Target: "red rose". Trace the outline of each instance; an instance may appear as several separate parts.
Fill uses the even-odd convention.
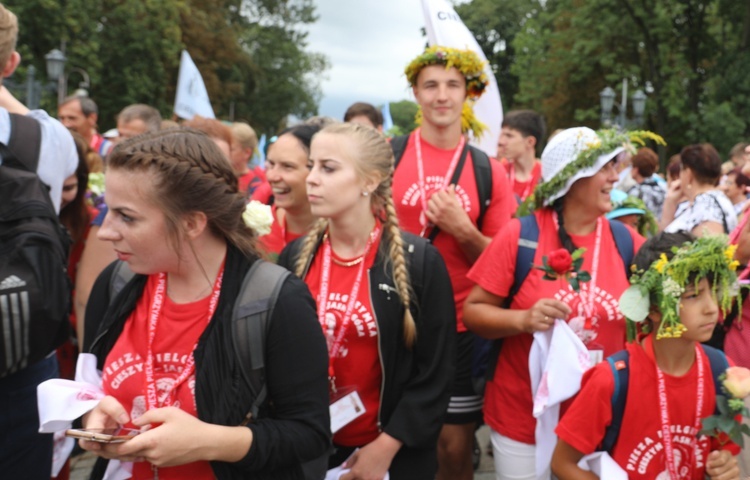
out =
[[[571,255],[565,248],[553,251],[549,254],[547,260],[548,265],[553,271],[559,275],[564,275],[572,269],[573,261]]]

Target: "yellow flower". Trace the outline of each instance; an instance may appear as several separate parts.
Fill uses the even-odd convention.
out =
[[[732,262],[734,260],[734,256],[737,248],[737,245],[730,245],[725,249],[724,253],[725,257],[726,258],[728,262]]]
[[[734,260],[730,262],[728,266],[729,270],[734,271],[736,271],[737,268],[740,264],[740,262],[736,260]]]
[[[662,274],[668,262],[668,260],[666,254],[662,253],[659,259],[655,265],[654,266],[655,270],[660,274]]]

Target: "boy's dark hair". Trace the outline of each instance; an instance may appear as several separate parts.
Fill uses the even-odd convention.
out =
[[[695,239],[693,235],[687,232],[680,232],[670,233],[662,232],[647,240],[638,251],[634,258],[633,263],[638,271],[645,271],[649,269],[652,264],[660,258],[661,254],[665,254],[670,261],[674,254],[671,248],[680,246]]]
[[[376,128],[381,127],[383,124],[384,120],[381,112],[371,104],[363,102],[356,102],[349,107],[345,113],[344,118],[344,122],[348,122],[353,118],[359,116],[366,116]]]
[[[639,149],[636,154],[632,158],[632,167],[635,168],[642,177],[647,178],[651,177],[657,169],[659,164],[659,157],[653,150],[647,147]]]
[[[519,131],[524,137],[533,136],[536,140],[536,147],[539,148],[545,136],[546,131],[546,127],[544,119],[541,115],[534,111],[530,110],[516,110],[508,113],[503,117],[502,127],[507,127]]]
[[[711,144],[705,143],[703,144],[688,145],[682,149],[680,156],[683,168],[689,168],[699,183],[715,185],[721,174],[721,160],[719,154]]]

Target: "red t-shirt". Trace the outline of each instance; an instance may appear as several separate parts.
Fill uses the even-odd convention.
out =
[[[144,365],[147,354],[148,332],[151,305],[157,282],[157,275],[151,275],[133,312],[126,322],[121,334],[105,360],[102,381],[105,394],[113,396],[121,403],[132,420],[145,414],[146,408]],[[154,357],[154,373],[159,404],[164,401],[166,393],[183,370],[198,339],[205,329],[208,322],[208,312],[211,295],[195,302],[184,304],[175,304],[166,296],[158,323],[153,347]],[[159,468],[159,479],[214,479],[209,462],[202,461],[175,467]],[[192,375],[178,387],[173,395],[173,405],[192,415],[197,416],[194,393],[196,378]],[[150,464],[146,462],[134,463],[133,479],[149,479],[154,477]],[[125,427],[135,428],[131,423]]]
[[[535,420],[532,415],[532,400],[528,361],[533,336],[527,332],[504,338],[494,377],[486,384],[484,410],[486,423],[502,435],[527,444],[535,444]],[[626,336],[624,318],[619,310],[618,298],[629,285],[623,261],[619,254],[607,220],[603,218],[600,257],[597,277],[595,303],[595,317],[592,322],[592,343],[603,347],[605,357],[624,348]],[[513,283],[517,250],[520,233],[520,220],[513,220],[491,243],[468,274],[469,279],[475,282],[488,292],[501,297],[507,297]],[[511,303],[511,309],[523,310],[531,308],[541,298],[553,298],[565,302],[573,312],[568,321],[574,331],[579,334],[583,329],[584,306],[578,293],[572,291],[565,280],[549,281],[542,278],[544,274],[541,270],[532,269]],[[542,265],[542,257],[561,247],[552,210],[543,209],[535,213],[540,230],[534,265]],[[570,235],[575,245],[586,249],[582,270],[592,273],[596,232],[582,236]],[[639,249],[645,239],[628,227],[633,238],[635,250]],[[588,298],[589,283],[582,283],[581,294]]]
[[[272,203],[271,200],[273,196],[273,192],[270,185],[265,179],[264,181],[257,186],[254,191],[250,197],[251,200],[255,200],[267,205]]]
[[[619,436],[611,456],[627,473],[629,479],[669,479],[663,448],[657,379],[653,357],[653,348],[649,336],[642,346],[637,344],[626,345],[630,355],[628,393]],[[584,454],[592,453],[602,441],[612,416],[611,401],[614,390],[614,381],[610,365],[604,361],[584,374],[581,391],[557,426],[556,432],[560,438]],[[695,421],[697,394],[697,362],[680,378],[664,374],[674,455],[678,465],[677,471],[679,478],[704,479],[706,458],[711,451],[718,448],[714,440],[703,436],[696,444],[694,453],[690,452],[689,443],[696,437]],[[714,413],[716,394],[708,356],[702,354],[705,390],[701,418],[706,418]],[[733,444],[726,448],[736,455],[740,450]],[[692,476],[688,474],[691,462],[694,466]]]
[[[271,256],[277,258],[285,246],[289,243],[302,236],[303,234],[290,233],[286,228],[285,212],[280,223],[279,218],[279,214],[275,205],[272,206],[273,223],[271,227],[271,231],[266,235],[259,237],[260,245],[263,251],[267,253]]]
[[[259,186],[266,181],[264,170],[258,166],[257,166],[238,177],[238,187],[240,192],[247,194],[247,196],[251,196],[257,188]]]
[[[541,179],[541,174],[542,170],[540,161],[536,160],[532,168],[530,179],[524,182],[520,181],[512,174],[513,164],[504,158],[501,161],[508,172],[509,181],[513,177],[513,184],[512,186],[514,194],[523,201],[526,197],[532,193]]]
[[[371,246],[365,261],[364,270],[352,316],[338,355],[334,362],[334,368],[337,389],[345,393],[349,387],[355,387],[365,407],[365,413],[338,431],[333,438],[336,444],[344,446],[362,446],[372,441],[379,435],[378,422],[382,376],[382,372],[378,350],[378,338],[379,332],[370,298],[370,285],[368,272],[374,263],[380,239]],[[346,267],[339,265],[332,261],[326,315],[326,326],[322,327],[329,344],[329,351],[334,337],[339,331],[360,266],[359,264]],[[312,262],[304,281],[319,305],[320,281],[323,259],[321,246]],[[332,250],[332,258],[344,262],[352,260],[338,258]]]
[[[393,197],[401,229],[419,235],[423,228],[422,202],[420,192],[416,153],[416,139],[412,134],[399,165],[394,174],[393,187]],[[458,332],[466,331],[463,321],[463,303],[474,284],[466,276],[473,263],[466,258],[455,238],[441,231],[435,239],[434,244],[444,259],[451,279],[456,307]],[[516,207],[516,203],[512,196],[508,193],[510,189],[506,173],[500,163],[491,160],[492,182],[492,191],[491,202],[485,213],[481,232],[488,237],[493,237],[510,219]],[[445,150],[437,148],[422,139],[422,150],[425,184],[425,194],[429,197],[434,192],[442,188],[448,168],[454,155],[455,149]],[[456,189],[459,202],[475,225],[479,214],[479,202],[471,156],[469,152]],[[430,235],[428,229],[425,236]]]

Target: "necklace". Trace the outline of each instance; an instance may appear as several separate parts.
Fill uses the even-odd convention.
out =
[[[364,259],[364,255],[360,256],[355,259],[350,261],[343,261],[339,260],[332,256],[331,257],[332,262],[337,265],[345,267],[349,267],[360,264]]]

